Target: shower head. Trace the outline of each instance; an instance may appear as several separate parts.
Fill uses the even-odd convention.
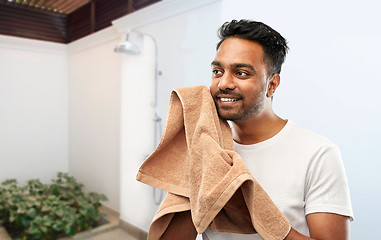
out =
[[[118,53],[131,54],[135,55],[140,54],[140,50],[138,46],[130,41],[129,39],[130,35],[130,33],[127,33],[126,39],[127,40],[123,42],[118,44],[114,49],[114,52]]]

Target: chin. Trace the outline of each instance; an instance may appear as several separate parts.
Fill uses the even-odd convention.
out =
[[[241,114],[235,113],[230,113],[218,112],[219,117],[224,120],[228,120],[233,121],[242,119],[242,118]]]
[[[218,109],[217,108],[217,112],[220,118],[224,120],[235,121],[245,120],[250,118],[254,116],[258,112],[253,111],[235,112],[229,111],[225,111]]]

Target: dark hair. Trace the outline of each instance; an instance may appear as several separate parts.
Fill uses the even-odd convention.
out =
[[[279,33],[267,25],[261,22],[252,21],[243,19],[239,21],[233,20],[230,22],[226,22],[220,27],[218,31],[218,35],[221,40],[217,45],[217,51],[223,41],[230,37],[236,37],[257,42],[263,47],[265,57],[264,61],[268,62],[270,74],[275,73],[281,73],[281,67],[284,61],[289,48],[288,48],[286,39],[282,37]]]

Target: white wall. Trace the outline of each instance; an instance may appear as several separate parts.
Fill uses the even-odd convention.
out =
[[[120,35],[113,29],[106,29],[100,32],[74,42],[68,45],[6,36],[0,36],[0,174],[0,181],[11,178],[16,178],[21,183],[33,178],[38,178],[47,183],[56,176],[56,172],[68,172],[85,185],[85,191],[93,191],[103,193],[110,199],[105,204],[114,209],[119,210],[119,151],[120,73],[120,57],[111,51],[119,40]]]
[[[379,44],[381,40],[381,17],[378,10],[381,6],[379,2],[370,0],[358,1],[332,1],[326,0],[313,2],[300,0],[280,1],[223,0],[222,22],[234,19],[246,18],[265,22],[277,30],[289,41],[290,51],[281,74],[281,84],[274,98],[275,109],[282,117],[291,119],[298,124],[311,129],[328,137],[340,146],[349,181],[355,217],[355,221],[351,225],[352,239],[374,239],[379,235],[378,231],[380,211],[381,193],[380,187],[381,179],[379,172],[381,155],[379,150],[381,129],[381,111],[378,91],[381,87],[381,79],[379,72],[381,49]]]
[[[216,33],[219,24],[220,14],[220,6],[219,1],[191,0],[176,0],[172,1],[164,1],[115,21],[114,24],[123,35],[131,28],[151,34],[155,37],[158,43],[159,69],[162,73],[158,81],[158,105],[159,113],[164,123],[169,102],[170,92],[175,88],[193,85],[209,85],[210,71],[210,64],[213,58],[217,38]],[[121,139],[121,218],[126,221],[138,227],[147,231],[157,207],[154,202],[153,189],[135,180],[139,168],[147,155],[153,151],[153,107],[152,109],[154,83],[153,76],[153,44],[149,38],[145,38],[142,54],[135,56],[123,56],[122,96]]]
[[[69,78],[69,135],[68,139],[69,147],[69,173],[86,186],[85,191],[93,191],[105,194],[110,200],[104,204],[119,211],[119,143],[120,129],[119,125],[120,109],[120,78],[121,72],[120,57],[113,52],[113,48],[119,41],[120,36],[112,27],[101,31],[68,44]]]
[[[15,178],[21,183],[33,178],[38,178],[45,183],[49,183],[50,179],[54,178],[59,171],[64,172],[68,171],[67,157],[67,127],[68,123],[67,114],[67,66],[66,45],[19,38],[0,35],[0,181],[11,178]]]
[[[153,188],[138,183],[135,178],[141,164],[147,156],[152,152],[154,141],[153,133],[154,125],[154,110],[153,106],[154,98],[154,68],[155,64],[154,45],[150,39],[145,38],[141,47],[141,54],[137,56],[133,55],[120,55],[123,60],[121,91],[121,140],[120,144],[121,148],[121,162],[120,173],[121,177],[120,188],[121,200],[120,208],[121,218],[130,223],[143,229],[147,230],[148,225],[152,220],[153,215],[156,210],[152,197],[153,192]]]

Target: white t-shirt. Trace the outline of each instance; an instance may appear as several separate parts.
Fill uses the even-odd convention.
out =
[[[251,173],[266,191],[280,210],[290,222],[293,228],[304,235],[309,236],[309,232],[305,216],[310,213],[323,212],[335,213],[353,218],[353,214],[351,204],[347,180],[344,168],[339,150],[337,146],[327,139],[317,134],[303,128],[296,126],[293,122],[288,121],[284,128],[275,136],[265,141],[251,145],[243,145],[235,143],[235,150],[242,157]],[[224,233],[214,233],[208,228],[202,235],[204,240],[245,240],[262,239],[258,234],[248,235]]]

